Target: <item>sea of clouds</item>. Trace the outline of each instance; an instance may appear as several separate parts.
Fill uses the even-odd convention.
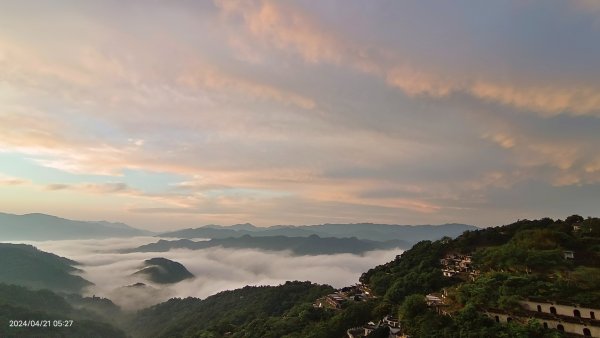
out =
[[[124,309],[134,310],[162,302],[173,297],[194,297],[205,298],[221,291],[234,289],[249,285],[277,285],[289,280],[308,281],[340,287],[355,284],[362,273],[375,266],[389,261],[402,252],[398,250],[372,251],[362,255],[346,254],[308,256],[293,256],[291,252],[273,251],[263,251],[251,249],[228,249],[219,247],[200,250],[192,250],[180,249],[167,252],[135,253],[119,253],[121,249],[131,248],[158,241],[156,237],[137,237],[133,238],[117,238],[98,240],[73,240],[26,242],[44,250],[77,261],[81,270],[80,275],[95,284],[86,290],[86,295],[94,295],[109,298]],[[157,285],[132,274],[140,269],[143,261],[155,257],[164,257],[181,263],[197,277],[170,285]],[[151,287],[144,288],[123,288],[141,281]]]

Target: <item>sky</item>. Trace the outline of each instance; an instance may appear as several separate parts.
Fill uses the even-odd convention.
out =
[[[599,0],[500,0],[312,1],[226,0],[204,1],[60,1],[0,0],[0,211],[14,213],[42,212],[75,219],[121,221],[148,230],[164,230],[208,224],[252,223],[257,225],[371,222],[401,224],[432,224],[459,222],[483,226],[506,224],[522,218],[597,216],[600,203],[600,9]]]

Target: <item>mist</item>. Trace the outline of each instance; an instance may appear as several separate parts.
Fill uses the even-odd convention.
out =
[[[127,310],[134,310],[153,305],[174,297],[192,297],[205,298],[221,291],[234,289],[249,285],[278,285],[290,280],[308,281],[340,287],[355,284],[362,273],[375,266],[389,261],[402,252],[401,250],[372,251],[363,255],[345,254],[309,256],[295,256],[285,251],[272,252],[250,249],[227,249],[219,247],[199,250],[178,249],[167,252],[133,253],[118,253],[122,249],[129,248],[158,241],[156,237],[136,237],[95,240],[77,240],[26,242],[44,251],[51,252],[78,262],[81,276],[95,284],[84,291],[86,296],[92,295],[109,298],[116,304]],[[143,261],[154,257],[163,257],[182,263],[196,277],[175,284],[167,285],[156,284],[132,274],[141,268]],[[140,282],[145,283],[148,287],[143,288],[125,287]]]

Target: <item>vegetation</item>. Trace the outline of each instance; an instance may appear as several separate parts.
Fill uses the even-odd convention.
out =
[[[139,312],[134,321],[131,328],[135,336],[142,337],[220,337],[229,331],[232,337],[282,337],[281,332],[285,331],[294,332],[304,323],[311,322],[317,322],[330,316],[322,310],[313,309],[311,304],[316,299],[333,291],[331,287],[318,285],[307,282],[288,282],[279,286],[245,287],[241,289],[222,292],[202,300],[195,298],[173,299]]]
[[[134,275],[143,276],[156,283],[165,284],[176,283],[183,280],[194,277],[194,275],[187,270],[182,264],[165,258],[152,258],[144,261],[144,267],[140,270],[134,273]]]
[[[212,239],[208,241],[193,241],[185,239],[171,241],[161,240],[155,243],[147,244],[131,250],[126,250],[126,252],[164,252],[176,248],[184,248],[194,250],[214,247],[218,247],[242,249],[246,248],[273,251],[280,251],[289,250],[296,255],[315,255],[344,253],[361,254],[368,251],[390,249],[405,247],[407,243],[399,240],[380,241],[362,240],[354,237],[348,238],[338,238],[332,237],[322,238],[316,235],[311,235],[306,237],[269,236],[255,237],[248,235],[236,238]]]
[[[390,305],[394,304],[398,304],[407,296],[411,294],[418,293],[424,294],[438,290],[444,286],[451,285],[453,281],[444,278],[439,265],[439,260],[443,253],[448,248],[444,241],[422,241],[403,253],[393,261],[370,270],[362,275],[360,279],[362,283],[369,284],[374,292],[378,295],[382,296],[384,301]]]
[[[0,284],[0,337],[65,337],[118,338],[127,336],[122,331],[98,319],[97,315],[81,309],[75,309],[60,296],[48,290],[33,291],[20,286]],[[38,321],[73,320],[72,326],[68,327],[31,327],[9,327],[9,320]]]
[[[221,293],[203,300],[191,298],[171,300],[140,312],[136,317],[132,328],[135,335],[141,337],[324,337],[343,337],[347,329],[363,325],[370,321],[377,321],[387,314],[398,315],[403,329],[413,337],[561,337],[558,331],[543,328],[538,322],[499,324],[484,315],[484,309],[495,308],[507,311],[520,312],[519,300],[529,297],[541,297],[554,300],[589,305],[600,303],[600,220],[571,216],[564,221],[547,219],[519,221],[510,225],[467,232],[455,239],[446,238],[436,241],[421,241],[390,262],[366,271],[359,280],[369,286],[378,297],[366,302],[349,302],[340,310],[313,307],[311,303],[321,296],[332,292],[331,288],[304,282],[290,282],[277,287],[250,287]],[[449,253],[472,254],[472,265],[480,272],[472,281],[469,276],[443,277],[440,260]],[[453,316],[440,315],[426,305],[424,295],[446,289],[451,303],[447,309]],[[384,327],[371,333],[370,337],[384,337],[388,333]],[[575,259],[564,259],[564,250],[574,251]]]
[[[209,225],[193,229],[184,229],[161,234],[160,237],[188,238],[208,238],[212,239],[238,237],[249,235],[253,237],[275,236],[296,237],[307,237],[311,235],[316,235],[320,237],[335,237],[340,238],[355,237],[359,239],[376,241],[399,240],[406,241],[407,247],[423,240],[434,240],[446,236],[456,237],[466,230],[473,230],[477,227],[463,224],[421,225],[398,225],[363,223],[354,223],[352,224],[329,224],[298,226],[288,226],[256,227],[250,224],[240,224],[226,227],[215,225]]]
[[[79,292],[83,288],[92,284],[81,277],[71,274],[79,270],[74,267],[77,262],[49,253],[38,250],[33,246],[22,244],[12,244],[0,243],[0,279],[0,283],[7,283],[26,286],[35,289],[50,289],[55,291],[74,292]]]
[[[407,333],[415,337],[560,337],[559,332],[543,328],[539,323],[532,321],[524,325],[516,323],[501,325],[482,315],[484,309],[497,308],[511,312],[523,311],[517,301],[530,297],[535,297],[579,304],[583,306],[597,306],[600,302],[600,219],[594,218],[585,219],[575,215],[563,221],[546,218],[532,221],[524,220],[505,226],[466,232],[454,240],[448,238],[434,242],[421,242],[391,262],[375,268],[364,274],[360,280],[372,286],[374,291],[383,296],[384,308],[397,312]],[[473,281],[468,278],[449,278],[441,276],[440,258],[449,253],[473,254],[473,266],[481,273]],[[424,295],[445,286],[454,307],[447,310],[454,312],[452,317],[438,315],[427,307],[424,301]],[[574,251],[574,259],[564,258],[564,251]]]
[[[152,235],[153,233],[143,230],[136,229],[122,223],[113,223],[102,221],[94,222],[76,221],[38,213],[22,215],[17,215],[4,213],[0,213],[0,237],[4,240],[54,240],[77,239],[103,238],[120,237],[128,237],[146,235]]]
[[[319,308],[312,305],[317,299],[334,291],[331,287],[305,282],[290,282],[277,286],[248,287],[220,293],[202,300],[196,298],[172,299],[127,317],[127,329],[135,337],[252,337],[323,338],[344,336],[347,329],[361,326],[370,321],[377,321],[385,315],[397,315],[405,332],[414,337],[562,337],[560,332],[545,328],[534,320],[524,323],[499,324],[485,316],[485,310],[492,309],[514,313],[522,311],[519,301],[525,298],[534,297],[595,307],[600,303],[600,219],[574,215],[563,221],[546,218],[538,220],[521,220],[509,225],[466,232],[455,239],[446,237],[436,241],[422,241],[389,262],[365,272],[360,279],[378,297],[363,301],[348,301],[339,309]],[[50,331],[57,335],[76,332],[79,336],[120,337],[123,333],[101,322],[89,322],[90,318],[108,318],[107,313],[121,313],[112,302],[98,298],[68,297],[69,301],[50,291],[34,291],[6,285],[0,287],[0,319],[77,317],[78,331]],[[74,262],[38,251],[34,247],[2,245],[8,254],[18,249],[22,265],[48,263],[48,267],[59,271],[58,275],[67,278]],[[460,274],[453,277],[444,277],[440,259],[449,254],[470,255],[476,275]],[[440,315],[425,303],[425,294],[446,290],[448,303],[444,310],[453,316]],[[171,261],[156,259],[145,262],[150,266],[170,265]],[[384,337],[388,332],[385,327],[372,332],[368,337]],[[244,237],[219,241],[224,241],[257,239]],[[31,333],[31,328],[9,333]],[[8,333],[5,325],[0,331],[0,337]],[[565,252],[573,253],[574,257],[565,256]]]

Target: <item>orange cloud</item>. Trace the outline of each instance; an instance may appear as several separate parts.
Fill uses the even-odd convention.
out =
[[[279,89],[275,87],[231,76],[219,71],[208,65],[199,65],[187,69],[185,74],[179,75],[177,83],[194,88],[206,88],[220,90],[233,90],[242,95],[278,101],[287,104],[292,104],[305,109],[313,109],[316,105],[313,100],[294,93]]]
[[[403,66],[405,67],[395,67],[388,71],[387,78],[387,83],[400,89],[410,96],[425,95],[440,98],[448,95],[455,89],[449,81],[439,78],[434,74],[418,70],[413,67]]]
[[[278,49],[294,52],[310,63],[327,63],[344,66],[382,78],[390,85],[400,89],[409,96],[416,96],[420,95],[440,98],[460,92],[469,94],[479,99],[538,113],[545,116],[564,114],[600,116],[600,87],[589,85],[569,86],[558,83],[552,85],[542,84],[520,84],[517,80],[508,84],[497,80],[492,77],[479,79],[477,74],[466,74],[444,73],[433,71],[425,65],[410,60],[406,54],[395,51],[357,45],[331,32],[314,20],[307,14],[288,4],[270,1],[216,0],[217,5],[228,15],[238,15],[242,17],[250,34],[262,41],[270,43]],[[589,6],[597,1],[579,0],[582,6]]]
[[[264,0],[264,1],[215,0],[216,4],[222,9],[226,16],[241,16],[250,34],[263,42],[269,43],[282,51],[292,51],[298,54],[306,61],[312,63],[319,63],[324,62],[339,65],[348,65],[363,72],[373,74],[381,73],[379,64],[370,58],[369,47],[357,45],[339,36],[328,31],[308,14],[287,3]]]
[[[491,141],[511,152],[515,157],[515,164],[520,170],[519,177],[534,177],[538,180],[544,180],[556,186],[600,183],[600,157],[585,141],[557,139],[544,139],[523,133],[516,135],[517,131],[498,130],[484,134],[483,138]],[[545,167],[553,170],[546,170],[541,173],[539,169]]]
[[[520,109],[534,111],[548,116],[566,113],[577,115],[592,115],[600,117],[600,88],[575,86],[571,87],[562,87],[550,85],[528,86],[524,86],[516,84],[502,84],[490,82],[478,82],[473,84],[467,89],[471,94],[482,99],[516,107]]]
[[[29,181],[19,178],[7,175],[0,173],[0,185],[9,186],[20,185],[24,184],[29,183]]]

